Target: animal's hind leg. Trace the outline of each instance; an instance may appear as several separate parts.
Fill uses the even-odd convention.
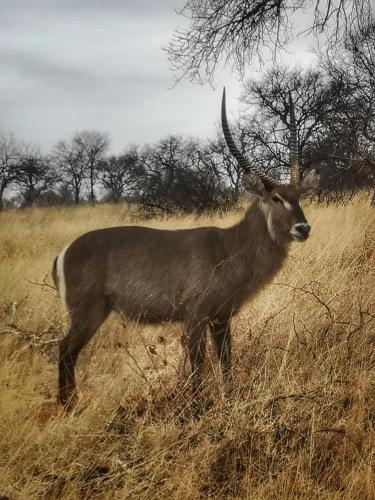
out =
[[[85,346],[109,314],[110,310],[104,301],[99,302],[91,300],[83,302],[70,311],[71,326],[69,331],[65,338],[60,342],[59,365],[59,399],[62,405],[67,409],[71,409],[74,403],[73,401],[75,392],[75,367],[78,356],[83,347]]]
[[[231,364],[231,340],[230,321],[225,321],[219,322],[214,320],[209,324],[212,337],[216,352],[221,365],[224,381],[227,391],[231,391],[233,382]]]

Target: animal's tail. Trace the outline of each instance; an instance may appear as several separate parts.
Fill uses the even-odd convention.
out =
[[[60,297],[64,305],[66,305],[66,286],[64,272],[64,263],[65,253],[68,247],[68,245],[54,260],[52,270],[52,276]]]
[[[58,275],[57,272],[57,263],[58,257],[55,257],[53,264],[52,271],[52,275],[54,283],[59,293]]]

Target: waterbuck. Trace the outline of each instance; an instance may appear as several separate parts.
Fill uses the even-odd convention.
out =
[[[68,410],[72,405],[75,388],[75,366],[79,353],[112,311],[118,311],[126,317],[145,323],[155,323],[165,321],[183,321],[186,344],[191,366],[190,384],[194,392],[202,383],[202,370],[206,347],[207,330],[210,330],[217,355],[220,360],[225,384],[231,385],[231,343],[230,322],[243,303],[251,298],[275,276],[285,261],[291,241],[304,241],[309,237],[310,228],[299,203],[300,192],[315,188],[318,182],[318,175],[313,171],[300,183],[296,129],[293,105],[290,98],[290,150],[291,184],[282,185],[250,164],[237,149],[228,127],[224,89],[221,115],[223,132],[230,151],[248,176],[246,188],[257,197],[239,223],[229,228],[206,227],[176,230],[158,230],[139,226],[115,227],[91,231],[81,236],[63,250],[55,260],[53,268],[53,277],[70,316],[70,330],[60,344],[59,367],[59,400]]]

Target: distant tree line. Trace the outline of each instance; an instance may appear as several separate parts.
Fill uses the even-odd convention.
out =
[[[344,42],[326,55],[322,54],[318,69],[305,70],[275,66],[263,75],[261,80],[245,81],[241,100],[243,112],[231,126],[238,146],[253,163],[274,177],[284,180],[288,178],[289,92],[293,98],[297,122],[300,161],[302,170],[318,167],[322,178],[321,187],[317,195],[322,202],[349,200],[358,190],[375,188],[375,32],[375,22],[370,19],[366,27],[348,34]],[[47,156],[34,146],[22,144],[12,135],[0,134],[0,205],[28,206],[106,201],[117,202],[125,200],[137,203],[149,211],[198,211],[229,208],[238,201],[242,193],[242,173],[234,159],[229,154],[219,127],[216,137],[205,141],[174,136],[167,137],[152,145],[132,146],[119,155],[108,155],[109,139],[107,135],[96,131],[84,131],[74,134],[71,139],[59,142]]]

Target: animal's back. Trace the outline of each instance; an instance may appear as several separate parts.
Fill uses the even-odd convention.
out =
[[[66,249],[64,260],[64,274],[66,286],[66,300],[68,307],[73,308],[83,300],[91,301],[103,296],[112,309],[120,310],[127,315],[145,321],[157,321],[183,318],[189,305],[207,286],[217,263],[224,259],[226,251],[223,235],[225,230],[212,227],[183,230],[160,230],[136,226],[110,228],[92,231],[81,236]]]

